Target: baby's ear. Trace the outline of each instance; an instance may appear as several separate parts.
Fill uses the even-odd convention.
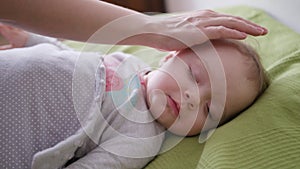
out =
[[[169,54],[161,59],[159,63],[159,66],[161,66],[171,58],[176,56],[178,52],[170,52]]]

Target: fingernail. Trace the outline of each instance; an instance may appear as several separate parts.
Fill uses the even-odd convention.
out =
[[[261,27],[257,28],[257,29],[260,33],[260,35],[262,35],[268,32],[267,31],[267,30]]]
[[[259,34],[263,33],[264,30],[262,28],[258,27],[255,29],[259,32],[261,33]]]
[[[247,34],[243,32],[240,32],[240,34],[242,38],[246,38],[247,36]]]
[[[264,29],[264,33],[267,34],[268,33],[268,29],[264,28],[262,29]]]

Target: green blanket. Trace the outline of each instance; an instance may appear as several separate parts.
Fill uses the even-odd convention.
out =
[[[262,62],[271,77],[271,84],[264,94],[249,108],[236,118],[230,122],[217,129],[213,135],[205,144],[198,144],[198,137],[191,137],[183,139],[178,145],[170,150],[159,155],[144,168],[149,169],[180,169],[209,168],[213,169],[224,168],[235,168],[239,169],[250,168],[296,168],[300,166],[300,70],[300,35],[288,28],[269,16],[264,11],[244,6],[228,8],[219,11],[231,14],[238,15],[251,20],[268,28],[270,33],[267,36],[255,38],[257,42],[257,49],[262,57]],[[116,46],[111,51],[121,51],[133,54],[141,58],[154,66],[157,65],[157,61],[166,54],[150,48],[135,46]],[[69,41],[66,44],[78,49],[81,44]],[[169,135],[166,141],[166,145],[176,139],[176,136]],[[102,46],[99,50],[105,51],[109,46]]]

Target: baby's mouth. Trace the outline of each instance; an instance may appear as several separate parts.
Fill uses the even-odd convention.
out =
[[[175,117],[178,117],[179,115],[180,106],[179,105],[171,96],[167,95],[167,101],[169,106],[173,111]]]

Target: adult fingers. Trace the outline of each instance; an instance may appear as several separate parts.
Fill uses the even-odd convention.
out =
[[[258,27],[254,25],[232,17],[218,17],[216,18],[211,18],[205,21],[205,27],[216,26],[223,26],[227,28],[233,29],[238,31],[247,33],[248,34],[256,36],[263,35],[267,33],[266,30],[260,27]]]
[[[250,31],[254,31],[255,29],[261,33],[261,34],[258,35],[264,35],[268,33],[268,32],[267,28],[266,28],[251,21],[243,18],[242,17],[227,15],[223,14],[225,15],[220,15],[225,18],[224,19],[228,18],[227,19],[232,21],[233,24],[235,20],[238,25],[239,23],[245,26],[246,27],[244,27],[247,32],[247,30]],[[235,24],[235,26],[234,24],[235,28],[237,28],[236,26],[239,26]],[[230,23],[229,21],[228,24]]]
[[[245,39],[247,36],[247,34],[243,32],[241,32],[237,30],[229,28],[222,26],[212,26],[204,29],[204,33],[206,34],[209,39],[221,39],[225,38],[234,39]]]
[[[250,25],[254,25],[252,26],[257,27],[263,29],[265,32],[266,34],[268,30],[264,27],[262,27],[262,26],[255,23],[251,21],[238,16],[234,16],[225,14],[221,14],[220,16],[229,17],[234,17],[234,18],[246,23]]]
[[[268,31],[267,29],[248,20],[238,16],[236,16],[225,14],[215,12],[211,10],[202,10],[200,11],[196,11],[183,16],[187,17],[184,20],[188,21],[194,25],[201,29],[206,27],[209,26],[223,26],[228,28],[235,29],[239,31],[244,32],[251,35],[257,36],[261,35],[265,35]]]

